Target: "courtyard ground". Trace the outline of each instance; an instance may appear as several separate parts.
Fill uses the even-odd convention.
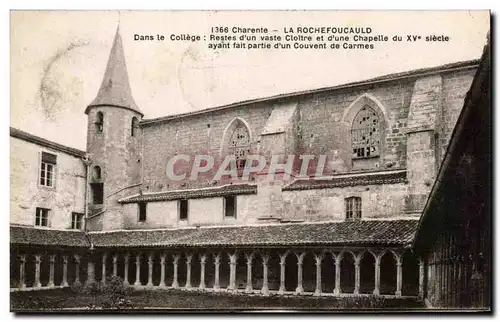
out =
[[[210,311],[218,310],[227,311],[264,310],[307,310],[336,311],[340,310],[355,311],[365,310],[369,311],[376,310],[392,311],[397,310],[419,310],[423,308],[422,304],[414,298],[386,299],[378,297],[346,297],[342,298],[303,296],[272,296],[266,297],[224,293],[203,293],[174,290],[160,290],[156,291],[135,291],[123,297],[129,303],[127,307],[121,307],[119,311],[140,310],[154,311],[159,310]],[[68,289],[61,289],[57,290],[48,290],[11,293],[11,312],[49,312],[88,311],[94,307],[100,312],[110,310],[100,308],[102,301],[102,295],[92,295],[75,293]]]

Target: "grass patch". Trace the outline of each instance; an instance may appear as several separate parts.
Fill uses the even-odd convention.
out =
[[[169,310],[201,310],[205,311],[218,310],[230,311],[268,309],[297,310],[351,310],[355,311],[364,310],[405,310],[422,308],[422,304],[418,301],[410,298],[394,299],[387,299],[379,297],[348,297],[338,298],[303,296],[285,296],[273,295],[266,297],[241,294],[188,292],[179,290],[146,290],[142,291],[132,291],[122,297],[131,305],[119,307],[119,310],[142,310],[146,308],[163,308]],[[102,306],[104,295],[99,293],[86,294],[79,292],[74,292],[68,289],[59,289],[55,290],[47,290],[11,293],[11,310],[17,312],[59,311],[64,308],[71,309],[83,309],[116,310],[116,308]]]

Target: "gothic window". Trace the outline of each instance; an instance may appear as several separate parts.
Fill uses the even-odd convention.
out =
[[[235,129],[230,137],[229,144],[229,153],[236,155],[236,164],[238,169],[244,168],[247,157],[250,151],[250,136],[248,131],[246,127],[243,123],[239,122]]]
[[[380,143],[381,139],[380,132],[380,121],[378,115],[372,108],[367,105],[364,105],[354,118],[351,131],[351,139],[354,159],[363,158],[367,158],[379,156],[380,152]]]
[[[349,220],[357,219],[361,219],[362,212],[361,207],[361,198],[359,197],[350,197],[345,199],[345,203],[346,219]]]
[[[95,123],[97,131],[99,132],[103,132],[104,118],[104,117],[103,113],[99,111],[98,113],[97,111],[97,118]]]
[[[138,127],[138,119],[135,117],[132,118],[131,127],[131,135],[132,137],[136,136]]]

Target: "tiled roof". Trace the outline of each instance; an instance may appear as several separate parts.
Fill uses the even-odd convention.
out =
[[[65,153],[77,157],[82,157],[85,155],[85,151],[63,145],[34,135],[12,127],[10,127],[10,136],[16,138],[24,140],[33,143]]]
[[[257,192],[257,185],[240,184],[229,185],[199,189],[192,189],[169,191],[154,193],[149,193],[127,197],[120,200],[118,202],[127,203],[162,201],[184,199],[207,198],[227,195],[256,194]]]
[[[359,175],[346,176],[344,175],[327,179],[296,180],[289,185],[284,187],[282,190],[284,191],[331,188],[351,186],[361,185],[386,184],[403,183],[407,181],[407,177],[406,170],[404,170],[391,172]]]
[[[85,111],[88,114],[90,107],[95,106],[114,106],[129,109],[143,115],[133,98],[130,86],[122,41],[118,26],[115,36],[102,82],[101,86],[97,95],[93,102],[89,105]]]
[[[31,227],[24,227],[10,226],[10,243],[15,245],[44,246],[55,246],[78,247],[89,247],[90,245],[83,231],[67,230],[42,229]]]
[[[105,232],[95,232],[89,234],[95,247],[212,247],[235,246],[295,246],[318,245],[322,246],[379,244],[384,245],[405,245],[411,242],[414,236],[418,220],[372,220],[370,221],[355,221],[320,223],[278,224],[254,226],[237,226],[150,230],[140,230]]]
[[[145,119],[140,122],[144,125],[167,121],[174,119],[186,117],[216,111],[252,104],[266,102],[270,102],[275,100],[292,98],[305,95],[317,94],[328,91],[352,87],[363,86],[412,77],[417,77],[425,75],[433,74],[455,69],[474,68],[478,66],[480,60],[476,59],[477,60],[471,60],[445,64],[438,66],[418,69],[402,72],[389,74],[365,80],[352,82],[339,85],[295,92],[275,95],[268,97],[247,100],[243,101],[196,111],[172,115],[151,119]]]

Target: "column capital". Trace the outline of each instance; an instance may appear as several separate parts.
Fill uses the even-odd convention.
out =
[[[162,265],[166,262],[166,254],[164,253],[163,252],[160,256],[160,261]]]
[[[193,255],[194,254],[188,253],[186,253],[186,262],[187,264],[191,264],[192,259]]]
[[[63,263],[66,264],[68,263],[68,256],[66,255],[62,255]]]
[[[200,262],[201,264],[205,264],[206,262],[206,258],[207,260],[206,254],[201,254],[199,257]]]
[[[25,263],[26,261],[26,255],[22,254],[23,255],[19,255],[19,258],[20,262]]]
[[[321,266],[322,261],[324,257],[325,256],[321,253],[319,254],[314,254],[316,263],[316,266]]]
[[[247,265],[251,265],[254,257],[254,253],[253,252],[249,254],[245,254],[246,259],[247,263]]]
[[[178,263],[180,256],[179,254],[174,254],[173,257],[173,262],[174,264],[178,264]]]
[[[130,253],[128,252],[127,251],[124,255],[124,260],[127,261],[128,261],[130,257]]]
[[[297,258],[298,264],[298,265],[302,265],[304,257],[305,257],[306,252],[296,252],[295,254]]]
[[[343,255],[341,254],[336,255],[338,256],[334,256],[335,267],[336,266],[340,266],[341,262],[343,258]]]
[[[116,263],[117,263],[118,259],[118,254],[114,254],[113,257],[113,262]]]
[[[50,263],[54,263],[55,261],[56,255],[50,255],[49,258]]]
[[[235,265],[237,262],[237,257],[238,257],[236,252],[232,254],[229,254],[230,261],[229,262],[230,264]]]
[[[220,263],[220,253],[216,254],[214,254],[214,263],[217,265],[221,264]]]
[[[105,259],[106,259],[108,255],[108,253],[107,252],[103,252],[102,256],[104,260]]]
[[[270,254],[263,254],[265,253],[261,254],[262,261],[263,265],[267,265],[269,261],[270,256],[268,255]]]
[[[41,261],[41,255],[37,254],[36,256],[35,254],[35,261],[36,263],[40,263]]]

